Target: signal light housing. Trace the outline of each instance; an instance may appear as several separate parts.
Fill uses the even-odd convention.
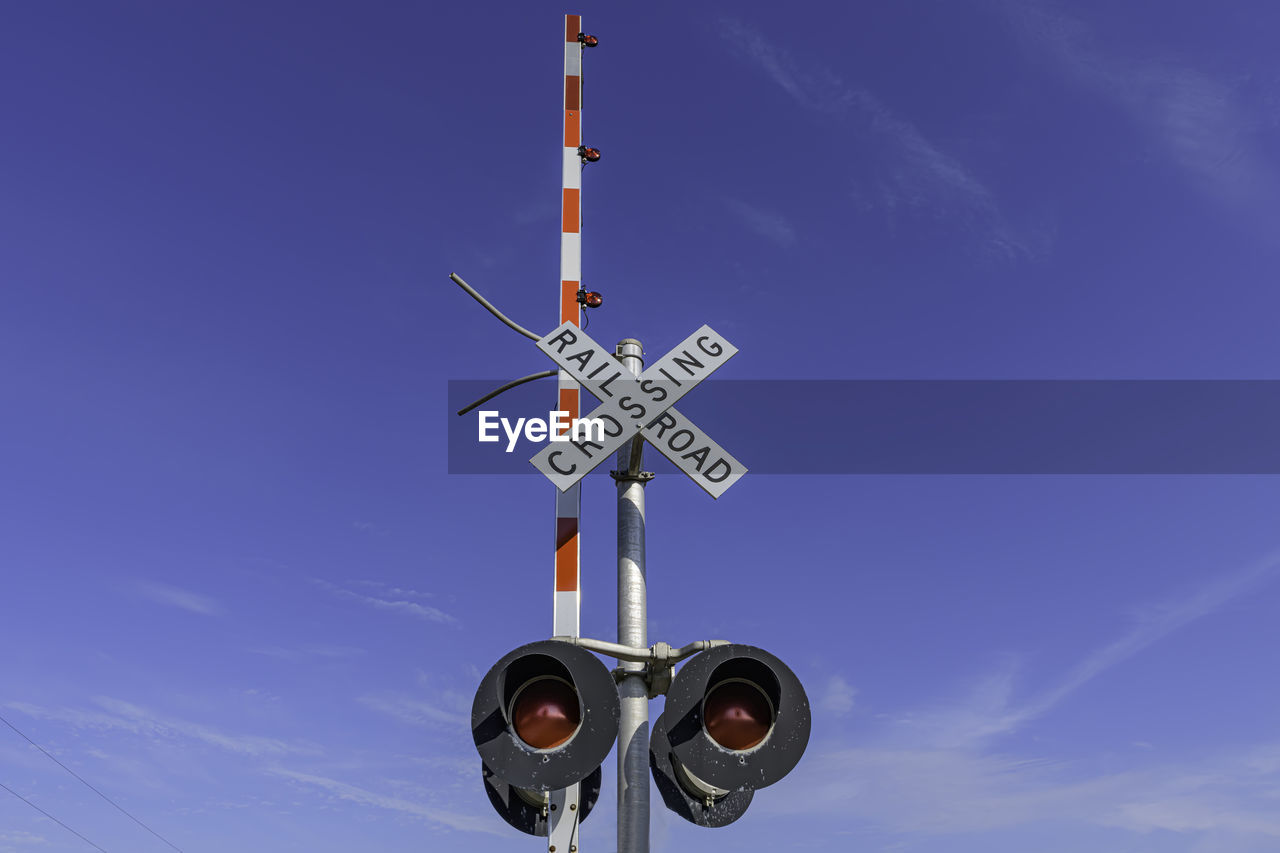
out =
[[[548,837],[550,829],[550,815],[545,806],[545,794],[515,787],[496,776],[493,770],[482,763],[482,772],[486,793],[495,810],[513,828],[530,835]],[[577,819],[579,823],[585,820],[598,800],[602,778],[602,770],[599,766],[581,782],[577,813]]]
[[[603,301],[603,296],[599,292],[591,291],[579,290],[577,294],[577,302],[588,308],[597,308],[601,306]]]
[[[585,649],[550,639],[521,646],[501,658],[482,679],[472,706],[472,736],[487,772],[506,785],[536,793],[560,789],[581,781],[601,765],[617,736],[620,705],[614,680],[606,666]]]
[[[744,814],[754,795],[753,790],[742,788],[730,791],[716,788],[690,773],[674,756],[667,731],[667,718],[664,712],[653,724],[650,736],[650,767],[657,788],[667,808],[696,825],[708,827],[720,827],[734,822]]]
[[[776,657],[756,647],[730,643],[703,652],[689,660],[676,675],[669,690],[661,719],[671,751],[668,760],[674,773],[673,781],[692,796],[715,800],[706,792],[753,790],[775,784],[794,768],[806,748],[812,726],[808,699],[796,675]],[[663,759],[650,756],[655,771]]]
[[[577,39],[580,42],[586,47],[593,47],[598,46],[599,42],[598,38],[596,36],[583,33],[579,33]]]
[[[577,150],[578,156],[587,162],[595,162],[599,161],[601,157],[601,153],[599,149],[585,146],[580,146]]]

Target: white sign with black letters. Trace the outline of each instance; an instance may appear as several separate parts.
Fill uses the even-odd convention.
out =
[[[616,359],[573,324],[566,322],[537,342],[537,346],[573,378],[604,402],[582,419],[603,421],[604,436],[551,443],[532,458],[531,463],[562,491],[573,485],[639,433],[713,497],[718,497],[746,473],[746,468],[674,408],[675,403],[739,351],[706,324],[635,378]]]

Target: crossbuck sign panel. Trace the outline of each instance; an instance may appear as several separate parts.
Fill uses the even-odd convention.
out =
[[[675,403],[739,351],[705,324],[637,377],[631,375],[615,358],[572,323],[566,322],[539,340],[537,346],[603,403],[584,418],[601,420],[605,428],[602,442],[579,437],[567,442],[552,442],[530,461],[563,492],[639,434],[716,499],[746,473],[747,468],[674,408]]]

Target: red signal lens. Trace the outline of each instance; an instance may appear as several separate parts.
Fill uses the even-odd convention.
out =
[[[531,681],[522,687],[512,703],[510,718],[515,733],[523,742],[536,749],[552,749],[568,741],[581,725],[581,711],[577,693],[571,685],[562,679],[554,677],[543,677]]]
[[[592,291],[585,294],[583,300],[584,305],[591,308],[601,307],[603,299],[600,293]]]
[[[754,684],[741,680],[729,680],[721,683],[708,692],[703,705],[704,726],[712,739],[726,749],[738,751],[750,749],[762,743],[773,725],[773,713],[771,704],[765,694]]]

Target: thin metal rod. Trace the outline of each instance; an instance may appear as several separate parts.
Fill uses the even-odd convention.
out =
[[[620,713],[617,755],[618,806],[617,853],[649,853],[649,735],[648,692],[644,663],[629,661],[620,664]],[[617,557],[618,577],[618,644],[634,648],[647,648],[647,602],[645,540],[645,478],[619,477],[617,483],[618,537]],[[617,351],[623,365],[634,375],[639,375],[642,367],[642,348],[639,340],[627,339],[619,343]],[[644,463],[630,443],[617,451],[618,471],[638,470]]]
[[[534,373],[512,381],[500,386],[457,412],[459,416],[463,415],[504,392],[518,386],[538,379],[556,376],[560,371],[553,369]]]
[[[451,273],[450,278],[502,322],[515,331],[535,341],[540,340],[542,336],[536,334],[516,323],[507,317],[477,291],[455,273]]]

